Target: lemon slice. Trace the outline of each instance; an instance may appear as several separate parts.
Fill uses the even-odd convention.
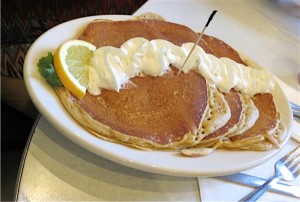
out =
[[[54,66],[57,74],[66,89],[68,90],[75,96],[79,99],[83,98],[86,93],[86,90],[88,85],[89,75],[88,71],[90,63],[91,57],[93,56],[93,52],[96,50],[96,46],[88,42],[80,40],[71,40],[62,44],[57,50],[54,55]]]

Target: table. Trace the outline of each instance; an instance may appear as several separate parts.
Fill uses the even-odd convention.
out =
[[[41,115],[34,127],[24,154],[24,161],[20,170],[19,185],[16,190],[16,201],[22,201],[26,200],[35,201],[47,200],[56,201],[79,200],[118,201],[124,200],[131,201],[202,201],[197,178],[186,178],[154,174],[129,168],[113,162],[92,153],[75,144],[60,133]],[[161,15],[170,21],[185,24],[196,30],[201,30],[210,14],[215,8],[219,11],[208,29],[206,33],[221,38],[274,73],[293,89],[300,91],[295,75],[300,70],[299,53],[299,21],[294,20],[294,16],[287,14],[279,7],[279,3],[273,3],[269,1],[228,1],[198,1],[194,0],[180,1],[164,1],[150,0],[137,11],[135,15],[147,12],[154,12]]]
[[[197,182],[197,178],[188,178],[174,177],[155,174],[145,172],[126,167],[97,156],[75,144],[61,134],[42,117],[37,122],[35,130],[30,138],[24,166],[17,198],[20,201],[28,200],[33,201],[42,201],[46,200],[57,201],[82,200],[87,201],[95,200],[110,201],[119,201],[123,200],[128,201],[162,201],[199,201],[199,195]]]

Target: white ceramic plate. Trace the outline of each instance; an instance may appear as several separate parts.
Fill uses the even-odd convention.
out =
[[[38,38],[31,47],[26,56],[24,67],[24,76],[27,89],[33,102],[43,116],[64,135],[81,146],[92,152],[110,160],[133,168],[156,173],[178,176],[213,176],[224,175],[239,172],[256,166],[266,161],[277,153],[278,149],[265,152],[241,151],[230,151],[218,150],[207,156],[199,158],[190,158],[179,155],[178,152],[142,151],[114,143],[108,142],[97,138],[89,133],[76,122],[73,119],[64,108],[60,102],[53,89],[40,75],[37,70],[37,66],[38,60],[49,52],[54,52],[57,47],[65,41],[76,37],[85,27],[89,23],[95,19],[127,20],[132,18],[132,16],[108,15],[110,16],[96,16],[83,18],[70,21],[57,26],[51,29]],[[282,116],[282,120],[287,127],[287,131],[283,138],[282,146],[287,142],[291,129],[292,119],[292,115],[286,98],[279,87],[274,91],[275,102]]]

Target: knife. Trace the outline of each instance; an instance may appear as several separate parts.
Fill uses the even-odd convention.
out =
[[[244,185],[247,185],[253,187],[257,187],[261,185],[266,181],[265,179],[254,176],[249,175],[242,173],[239,173],[235,174],[229,175],[214,177],[214,178],[226,181],[229,181]],[[300,187],[298,186],[291,185],[278,182],[271,185],[270,191],[286,195],[295,197],[300,198]]]

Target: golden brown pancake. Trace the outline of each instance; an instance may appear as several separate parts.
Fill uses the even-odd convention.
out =
[[[248,130],[249,129],[254,125],[256,121],[259,116],[259,112],[257,108],[251,98],[247,95],[239,93],[242,101],[243,103],[243,108],[244,108],[240,121],[237,126],[235,130],[229,133],[226,137],[230,137],[241,134]]]
[[[123,89],[118,92],[102,89],[101,95],[95,96],[88,93],[83,99],[78,100],[63,88],[57,91],[62,102],[69,112],[77,121],[94,134],[102,138],[139,148],[148,149],[175,149],[195,146],[203,138],[199,136],[199,129],[208,108],[208,90],[205,79],[199,74],[192,71],[188,73],[182,73],[178,76],[176,75],[177,69],[172,67],[169,72],[160,77],[145,76],[132,78],[135,87]],[[178,45],[188,42],[195,42],[198,36],[196,32],[185,26],[161,20],[131,20],[129,21],[97,21],[90,23],[78,38],[92,43],[98,47],[105,46],[119,47],[128,40],[134,37],[143,37],[149,40],[156,39],[164,39]],[[261,141],[260,136],[277,127],[278,118],[276,109],[271,94],[259,94],[253,98],[255,105],[259,108],[260,116],[253,127],[239,136],[232,137],[227,141],[237,143],[249,138]],[[235,50],[219,39],[205,35],[199,44],[206,52],[211,53],[218,57],[228,57],[242,64],[241,58]],[[238,122],[242,112],[237,92],[233,90],[225,95],[233,115],[227,124],[207,138],[215,138],[223,135]],[[223,148],[228,148],[225,143]]]
[[[230,108],[228,103],[226,100],[224,95],[215,87],[210,85],[208,89],[209,106],[202,123],[200,129],[200,133],[201,143],[203,140],[203,138],[213,133],[223,127],[229,120],[231,116]]]
[[[255,105],[259,111],[259,116],[253,127],[241,134],[232,137],[228,140],[223,143],[221,147],[231,149],[239,149],[237,148],[244,149],[251,148],[251,144],[255,144],[261,142],[263,142],[269,139],[270,141],[270,135],[275,132],[279,124],[280,116],[276,109],[276,107],[273,101],[273,96],[269,92],[265,94],[256,94],[252,99]],[[272,143],[276,145],[276,142],[269,142],[269,144]]]
[[[158,31],[147,24],[141,21],[136,21],[131,20],[125,21],[120,21],[98,20],[100,21],[95,21],[89,24],[84,31],[78,38],[79,39],[87,41],[93,44],[97,47],[109,46],[120,47],[123,43],[132,38],[137,37],[142,37],[149,40],[156,39],[166,39],[163,34]]]
[[[237,51],[236,51],[230,46],[224,42],[212,36],[204,35],[203,35],[202,39],[206,45],[212,52],[212,54],[219,58],[224,57],[230,58],[231,59],[238,63],[245,64],[240,57]]]
[[[237,91],[233,89],[231,89],[229,93],[224,93],[224,96],[230,108],[231,116],[229,120],[224,126],[212,133],[203,138],[200,143],[199,146],[204,145],[208,143],[213,143],[217,141],[218,139],[223,137],[227,135],[239,122],[240,121],[243,109],[242,102],[240,97]]]
[[[171,143],[178,142],[182,145],[187,145],[196,144],[199,140],[197,132],[207,108],[207,88],[205,79],[200,75],[196,73],[182,74],[176,76],[177,69],[172,67],[172,71],[161,77],[153,77],[149,76],[132,78],[132,81],[137,88],[124,89],[118,92],[103,90],[100,96],[96,97],[88,94],[77,103],[96,120],[109,126],[114,130],[132,137],[137,137],[154,144],[158,147],[165,147]],[[149,40],[154,39],[166,39],[174,43],[183,43],[191,41],[185,38],[173,41],[158,30],[144,21],[95,21],[87,26],[79,39],[88,41],[99,47],[107,45],[117,47],[133,37],[143,37]],[[189,31],[193,36],[193,40],[198,35],[191,30]],[[94,106],[99,106],[96,112]]]
[[[207,106],[207,92],[206,81],[197,72],[191,72],[188,74],[181,74],[177,76],[177,70],[174,68],[162,77],[153,77],[149,76],[132,78],[132,82],[138,87],[123,89],[119,92],[108,90],[102,90],[101,96],[95,96],[88,94],[81,100],[75,100],[78,104],[96,120],[121,133],[131,136],[136,137],[158,144],[164,145],[182,140],[187,133],[192,132],[196,137],[198,128],[201,122],[202,118]]]

